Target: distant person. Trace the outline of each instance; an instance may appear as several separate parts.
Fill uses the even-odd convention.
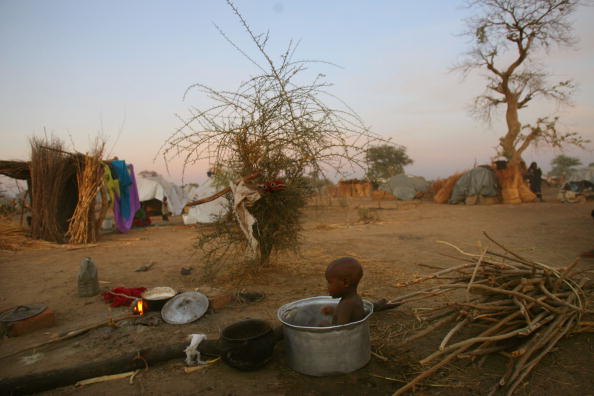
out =
[[[334,298],[341,298],[338,304],[335,308],[329,306],[322,309],[323,314],[333,314],[332,325],[341,325],[362,320],[365,316],[363,301],[357,292],[358,285],[363,275],[362,266],[355,258],[349,257],[344,257],[333,261],[328,266],[326,270],[325,275],[328,285],[328,292]],[[322,322],[322,326],[327,325]]]
[[[536,163],[537,162],[532,162],[527,171],[526,174],[529,181],[531,190],[537,197],[542,203],[543,200],[541,190],[541,186],[542,172]]]
[[[162,204],[162,219],[165,221],[169,221],[169,217],[171,214],[171,213],[169,209],[168,201],[167,197],[163,197]]]

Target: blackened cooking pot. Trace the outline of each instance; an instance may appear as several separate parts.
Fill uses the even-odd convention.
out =
[[[221,359],[230,366],[244,371],[255,370],[262,367],[271,360],[276,338],[272,328],[269,323],[261,319],[248,319],[233,324],[223,329],[219,342],[221,349]]]

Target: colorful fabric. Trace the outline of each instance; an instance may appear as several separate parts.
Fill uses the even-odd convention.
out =
[[[129,164],[127,167],[127,172],[131,182],[127,187],[123,187],[121,183],[120,186],[121,195],[114,203],[114,215],[116,227],[120,232],[125,233],[131,229],[134,219],[134,215],[140,207],[138,192],[133,165]],[[124,218],[121,207],[125,204],[128,208],[128,216]],[[123,199],[126,195],[127,200]]]
[[[114,171],[119,181],[120,193],[120,197],[119,208],[121,216],[125,219],[129,219],[131,210],[130,205],[130,194],[129,187],[132,183],[132,178],[131,178],[127,167],[125,161],[121,160],[116,160],[111,162],[111,167]]]
[[[112,206],[115,200],[115,195],[120,196],[119,183],[118,179],[113,179],[112,175],[111,170],[108,164],[102,163],[104,171],[103,177],[103,181],[108,193],[109,197],[109,202]]]
[[[110,304],[112,307],[125,306],[129,306],[132,301],[136,298],[141,298],[141,294],[147,289],[144,287],[128,288],[122,287],[118,287],[113,289],[109,292],[102,293],[102,296],[105,302]],[[115,293],[130,296],[130,298],[125,297],[112,294],[110,293]]]

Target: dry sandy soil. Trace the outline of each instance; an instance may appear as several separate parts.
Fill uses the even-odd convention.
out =
[[[30,248],[15,252],[0,252],[0,310],[22,304],[43,303],[56,311],[57,324],[52,328],[0,341],[0,356],[49,339],[48,335],[82,327],[127,311],[123,308],[109,308],[100,297],[81,298],[77,296],[77,275],[81,259],[90,255],[98,267],[103,287],[170,286],[182,291],[211,286],[233,291],[256,291],[266,294],[262,301],[251,303],[235,302],[188,325],[139,326],[129,322],[116,329],[104,327],[38,351],[37,359],[26,359],[31,353],[0,360],[0,376],[6,378],[105,358],[151,345],[183,340],[189,333],[205,333],[214,340],[225,326],[248,317],[263,318],[277,325],[276,311],[282,305],[297,299],[326,294],[323,273],[328,262],[340,256],[353,255],[364,264],[365,273],[359,292],[368,299],[399,296],[411,290],[394,287],[397,283],[433,271],[425,265],[449,266],[459,262],[445,254],[455,255],[454,250],[435,241],[447,241],[467,250],[477,251],[479,242],[485,244],[483,230],[510,249],[536,260],[558,267],[570,264],[580,252],[594,248],[594,223],[590,215],[593,204],[571,205],[555,202],[551,190],[543,203],[515,205],[471,206],[437,205],[427,201],[404,202],[384,201],[380,204],[367,200],[334,201],[329,205],[307,207],[301,256],[285,256],[278,258],[273,266],[256,271],[226,272],[209,279],[203,278],[201,258],[192,246],[195,238],[205,226],[184,226],[176,217],[168,224],[159,224],[125,234],[106,233],[97,245],[81,249],[51,248]],[[435,339],[428,337],[403,350],[398,347],[398,342],[414,324],[414,310],[432,303],[424,302],[374,314],[371,320],[372,350],[388,358],[386,362],[374,356],[367,366],[349,375],[320,378],[307,377],[289,369],[282,344],[277,346],[273,360],[263,369],[253,372],[240,372],[219,362],[205,369],[189,374],[184,373],[181,359],[153,366],[139,374],[132,385],[126,379],[76,388],[72,386],[46,391],[46,395],[91,395],[114,394],[147,395],[389,395],[419,370],[416,361],[436,348]],[[586,333],[564,339],[529,377],[525,385],[518,390],[518,395],[594,395],[594,335]],[[480,368],[471,362],[459,361],[429,379],[424,386],[417,387],[415,395],[481,395],[496,381],[503,368],[496,357]],[[378,208],[379,221],[367,224],[358,222],[357,207]],[[583,259],[579,265],[582,269],[594,269],[594,259]],[[155,265],[147,272],[134,272],[136,268],[151,262]],[[194,266],[192,275],[181,276],[180,268]]]

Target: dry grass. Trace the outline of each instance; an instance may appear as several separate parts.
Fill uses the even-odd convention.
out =
[[[460,172],[453,175],[446,179],[439,179],[434,182],[432,186],[432,190],[434,194],[434,202],[441,204],[447,203],[452,193],[454,186],[461,176],[465,174],[465,172]]]
[[[7,222],[5,223],[0,223],[0,251],[18,251],[26,249],[41,249],[54,246],[54,244],[46,241],[35,240],[30,237],[30,231],[20,226],[19,224],[11,222]]]
[[[78,202],[71,219],[70,219],[68,231],[66,235],[70,243],[77,244],[83,244],[95,242],[98,236],[98,228],[95,219],[95,201],[100,189],[103,184],[103,170],[101,162],[104,144],[97,141],[94,153],[90,156],[83,156],[77,159],[77,168]]]

